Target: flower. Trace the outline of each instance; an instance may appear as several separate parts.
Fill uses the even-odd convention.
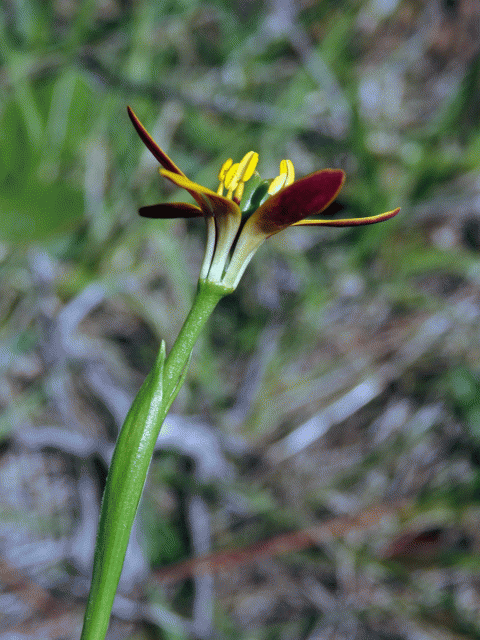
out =
[[[145,206],[139,209],[140,216],[152,218],[189,218],[203,216],[207,223],[207,245],[199,280],[206,280],[231,290],[235,289],[245,269],[255,252],[265,239],[291,226],[354,226],[378,223],[393,217],[399,212],[400,208],[381,214],[362,218],[340,219],[305,219],[309,216],[321,213],[334,201],[343,185],[345,178],[344,172],[339,169],[322,169],[295,181],[293,163],[289,160],[281,160],[279,175],[271,181],[262,180],[255,170],[258,162],[258,153],[249,151],[238,164],[229,159],[222,165],[218,177],[220,185],[216,192],[190,180],[151,138],[130,107],[127,112],[141,139],[163,168],[158,171],[173,183],[189,192],[197,204],[181,203],[167,203]],[[240,208],[247,182],[248,194]]]

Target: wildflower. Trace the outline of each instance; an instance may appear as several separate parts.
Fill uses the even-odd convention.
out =
[[[354,226],[378,223],[393,217],[399,212],[400,208],[381,214],[362,218],[340,219],[305,219],[309,216],[321,213],[335,200],[345,180],[345,173],[339,169],[322,169],[296,181],[292,161],[281,160],[279,176],[269,181],[262,180],[255,170],[258,162],[258,153],[249,151],[238,164],[229,159],[222,165],[218,176],[219,186],[216,192],[189,180],[185,175],[151,138],[132,110],[128,108],[129,117],[141,139],[161,165],[160,174],[176,185],[188,191],[197,204],[179,203],[166,203],[142,207],[139,211],[140,215],[151,218],[189,218],[203,216],[207,224],[207,245],[199,280],[206,280],[231,290],[235,289],[244,271],[255,252],[265,239],[290,226]],[[252,183],[248,196],[240,207],[248,181]]]

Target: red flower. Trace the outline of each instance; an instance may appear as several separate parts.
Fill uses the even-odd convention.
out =
[[[184,174],[151,138],[132,110],[128,107],[130,119],[143,142],[162,166],[160,174],[189,192],[197,204],[179,203],[169,203],[147,206],[140,209],[140,215],[151,218],[206,217],[208,231],[206,252],[200,276],[201,280],[208,280],[229,289],[235,288],[252,256],[266,238],[290,226],[351,226],[372,224],[384,221],[396,215],[400,209],[369,217],[345,219],[305,219],[309,216],[321,213],[337,196],[345,180],[344,171],[337,169],[322,169],[294,182],[294,166],[288,159],[280,162],[280,174],[272,181],[262,181],[255,171],[259,155],[251,150],[240,162],[234,164],[230,158],[223,165],[218,176],[220,183],[216,192],[189,180]],[[242,211],[240,206],[246,185],[249,180],[254,184]],[[242,224],[242,213],[249,216]]]

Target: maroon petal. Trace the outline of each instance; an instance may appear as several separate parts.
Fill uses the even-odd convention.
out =
[[[139,215],[146,218],[163,219],[186,218],[198,217],[203,215],[202,210],[198,207],[194,205],[186,203],[163,203],[141,207],[139,210]]]
[[[253,213],[249,221],[262,233],[269,235],[278,232],[310,215],[320,213],[336,198],[345,180],[345,175],[343,171],[338,169],[325,169],[309,175],[297,181],[270,197],[257,211]]]
[[[379,223],[394,217],[399,213],[400,208],[395,209],[384,213],[366,217],[358,218],[336,219],[328,220],[330,219],[316,219],[302,220],[294,223],[294,226],[318,226],[341,227],[361,226]]]
[[[180,175],[185,175],[161,148],[157,144],[148,133],[131,108],[127,106],[128,114],[133,125],[142,141],[159,163],[166,169]]]

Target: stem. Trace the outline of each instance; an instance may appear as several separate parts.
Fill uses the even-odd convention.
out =
[[[81,640],[103,640],[107,631],[111,611],[123,564],[131,530],[159,432],[167,413],[183,382],[194,345],[202,328],[210,316],[219,300],[231,290],[210,282],[200,281],[192,307],[167,359],[163,342],[155,364],[132,404],[118,438],[107,478],[103,497],[95,551],[92,581],[84,621]]]
[[[164,385],[164,395],[167,399],[175,390],[178,380],[184,369],[188,365],[192,350],[203,327],[221,298],[233,290],[207,281],[199,281],[197,293],[191,309],[165,362]]]

